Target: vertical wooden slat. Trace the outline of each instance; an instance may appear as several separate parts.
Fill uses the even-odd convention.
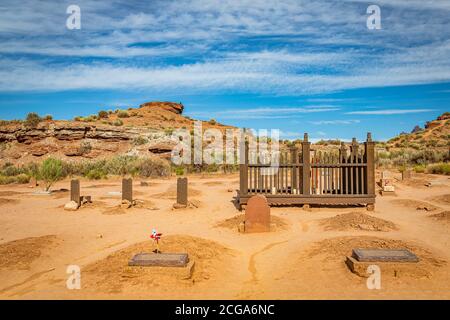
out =
[[[302,190],[304,195],[310,195],[310,173],[311,169],[310,158],[310,142],[308,142],[308,135],[306,132],[304,135],[304,139],[302,143],[302,151],[303,173]]]
[[[375,177],[374,148],[374,142],[372,141],[371,132],[367,133],[367,139],[365,143],[365,152],[367,167],[367,194],[370,196],[375,196]]]
[[[245,141],[243,145],[241,142],[241,155],[244,154],[244,164],[240,163],[240,194],[245,195],[247,195],[248,191],[248,141]]]
[[[293,166],[292,169],[292,187],[291,191],[294,189],[298,189],[297,183],[298,179],[297,175],[298,161],[298,149],[295,147],[294,146],[291,150],[291,162]]]

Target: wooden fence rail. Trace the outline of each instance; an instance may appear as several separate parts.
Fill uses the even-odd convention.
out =
[[[262,194],[267,197],[269,204],[362,204],[373,205],[375,201],[374,146],[370,133],[366,134],[368,138],[361,149],[355,138],[349,146],[342,143],[338,151],[319,151],[312,149],[306,133],[305,134],[301,149],[293,148],[289,152],[283,151],[279,153],[279,164],[275,166],[262,163],[256,156],[256,151],[249,151],[248,144],[245,145],[244,164],[240,164],[240,184],[239,201],[241,205],[246,204],[251,195]],[[256,159],[256,161],[249,161],[249,159]]]

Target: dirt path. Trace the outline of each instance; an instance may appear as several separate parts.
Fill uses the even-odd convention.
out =
[[[341,298],[369,299],[374,298],[450,298],[450,226],[429,216],[450,209],[446,196],[450,194],[449,177],[424,175],[419,178],[435,182],[432,187],[416,187],[398,181],[397,197],[377,197],[376,210],[368,213],[364,208],[320,208],[309,212],[297,207],[273,207],[272,213],[284,227],[274,232],[262,234],[241,234],[230,224],[239,213],[231,201],[238,184],[237,175],[208,177],[188,177],[196,191],[195,198],[202,204],[199,208],[172,210],[172,197],[155,197],[174,189],[176,179],[156,179],[148,186],[141,186],[137,180],[134,185],[139,199],[152,202],[156,209],[129,209],[119,215],[104,215],[104,211],[119,204],[120,199],[115,192],[120,191],[120,180],[96,181],[94,189],[92,181],[82,181],[82,194],[91,195],[95,201],[100,198],[99,205],[72,212],[65,212],[62,208],[67,199],[63,197],[32,195],[35,190],[22,186],[0,186],[2,200],[0,215],[0,248],[10,248],[12,241],[52,236],[59,240],[53,245],[45,246],[35,245],[39,252],[33,254],[34,259],[22,267],[10,260],[0,271],[0,297],[10,299],[79,299],[90,298],[213,299],[308,298],[312,299]],[[335,255],[333,247],[323,254],[307,256],[308,252],[323,240],[340,239],[345,236],[358,237],[376,237],[392,241],[402,241],[427,250],[438,261],[446,261],[433,269],[432,275],[426,279],[386,279],[382,290],[376,292],[366,289],[365,280],[349,272],[344,263],[345,254]],[[152,250],[149,235],[153,227],[163,233],[162,251],[165,237],[187,236],[199,239],[198,244],[211,242],[229,250],[229,254],[209,250],[210,244],[195,249],[201,261],[211,261],[197,270],[192,282],[173,282],[170,277],[162,283],[156,279],[131,277],[122,271],[112,272],[111,276],[124,275],[111,282],[84,271],[118,253],[143,242],[143,250]],[[67,290],[67,265],[79,265],[82,270],[82,290]],[[392,223],[396,228],[382,228],[378,231],[359,227],[358,223]],[[13,254],[23,262],[21,245],[13,250],[6,249],[0,257],[0,265]],[[435,207],[434,211],[416,210],[422,204]],[[56,188],[67,188],[68,180],[57,183]],[[336,216],[350,212],[356,213],[335,221]],[[112,265],[126,264],[127,254],[120,261]],[[219,227],[227,219],[231,222]]]

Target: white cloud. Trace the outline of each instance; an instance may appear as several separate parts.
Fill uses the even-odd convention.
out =
[[[348,114],[369,115],[392,115],[405,114],[418,113],[431,112],[435,110],[431,109],[386,109],[384,110],[380,110],[360,111],[355,111],[345,113]]]
[[[348,120],[328,120],[312,121],[308,122],[315,125],[349,125],[353,124],[360,123],[360,120],[354,119],[350,119]]]

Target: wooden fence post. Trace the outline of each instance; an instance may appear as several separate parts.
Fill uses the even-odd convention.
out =
[[[291,193],[295,193],[293,191],[294,189],[299,190],[298,183],[298,178],[297,180],[298,172],[298,150],[296,147],[292,147],[294,148],[291,148],[291,162],[293,166],[292,169]]]
[[[372,141],[371,132],[367,133],[367,139],[365,143],[365,154],[367,166],[367,194],[370,196],[375,196],[375,173],[374,152],[374,147],[375,143]]]
[[[241,159],[240,167],[240,195],[247,195],[248,191],[248,176],[249,150],[248,141],[244,141],[243,145],[241,142],[241,153],[241,158],[243,153],[244,157],[244,162],[243,164]]]
[[[310,195],[310,173],[311,169],[310,156],[310,142],[308,142],[308,134],[306,133],[305,132],[304,137],[302,144],[302,164],[303,162],[302,171],[302,177],[303,175],[302,184],[302,191],[303,195]]]

